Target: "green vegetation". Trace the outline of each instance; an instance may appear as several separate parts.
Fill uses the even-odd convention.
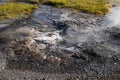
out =
[[[38,6],[33,4],[36,3],[34,4],[42,2],[45,4],[48,4],[54,6],[60,7],[64,7],[76,9],[73,13],[77,13],[77,10],[84,11],[82,12],[87,12],[97,14],[106,14],[109,10],[111,6],[107,4],[115,3],[115,4],[119,2],[120,4],[120,0],[9,0],[10,2],[4,4],[0,4],[0,20],[7,19],[12,19],[16,17],[20,17],[22,16],[31,14],[33,11],[34,10],[38,8]],[[32,3],[30,4],[26,4],[28,3]],[[25,1],[26,3],[24,3]]]
[[[41,3],[40,2],[40,0],[24,0],[26,1],[22,1],[25,2],[35,4]]]
[[[108,4],[108,0],[45,0],[43,3],[55,6],[60,7],[65,7],[77,9],[82,11],[96,14],[105,14],[109,11],[110,7],[110,6],[106,4]]]
[[[22,3],[15,3],[11,2],[13,3],[9,3],[1,4],[0,7],[0,20],[5,19],[12,19],[16,17],[20,17],[24,15],[28,15],[32,13],[33,10],[37,9],[37,5],[28,4]]]
[[[5,2],[23,2],[35,4],[40,2],[42,0],[5,0]]]

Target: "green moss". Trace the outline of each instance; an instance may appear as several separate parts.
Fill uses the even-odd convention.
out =
[[[0,6],[0,20],[5,19],[11,19],[17,17],[24,16],[22,15],[27,15],[31,14],[33,10],[37,9],[37,5],[28,4],[22,3],[6,3],[1,5]]]
[[[60,7],[65,7],[72,8],[86,12],[97,14],[105,14],[109,11],[109,7],[107,5],[108,1],[107,3],[108,0],[45,0],[43,3],[55,6]]]

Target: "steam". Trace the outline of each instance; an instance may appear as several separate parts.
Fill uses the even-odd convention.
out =
[[[118,7],[111,8],[113,9],[106,15],[105,20],[107,27],[111,27],[115,26],[120,25],[120,6],[116,6]]]
[[[104,33],[104,30],[109,29],[107,28],[119,27],[118,25],[120,25],[120,6],[113,7],[110,12],[103,17],[97,17],[100,19],[90,17],[90,22],[87,23],[87,17],[84,17],[85,15],[82,17],[81,16],[83,15],[76,14],[73,16],[72,17],[71,12],[63,9],[49,8],[51,7],[47,6],[43,5],[45,6],[40,6],[43,8],[38,9],[35,13],[34,15],[36,20],[41,21],[44,23],[48,23],[48,27],[53,21],[60,21],[64,23],[65,23],[64,21],[68,22],[67,25],[63,25],[62,27],[66,26],[68,27],[67,31],[66,29],[62,31],[66,33],[66,35],[62,37],[65,42],[66,43],[60,46],[64,46],[63,49],[66,48],[68,49],[66,50],[70,50],[74,51],[74,46],[78,45],[80,46],[85,43],[90,44],[90,45],[96,43],[104,42],[106,43],[104,47],[108,48],[113,51],[118,52],[119,48],[115,45],[112,44],[106,41],[110,40],[108,39],[110,38],[106,39],[109,35],[106,35],[106,33]],[[59,37],[57,35],[53,34],[51,36],[47,36],[46,34],[41,36],[39,33],[39,38],[36,39],[42,42],[44,41],[46,44],[46,41],[51,43],[51,42],[55,41],[55,44],[57,40],[61,40],[61,38],[59,39]],[[94,20],[92,22],[91,18]],[[101,20],[102,18],[102,22]],[[43,34],[42,32],[41,34]],[[53,12],[54,11],[56,12]],[[88,18],[89,20],[89,17]],[[79,19],[80,18],[82,19]],[[102,25],[99,25],[100,24]]]
[[[108,29],[106,28],[119,27],[118,25],[120,25],[120,6],[115,6],[117,7],[113,7],[109,13],[105,15],[105,17],[103,19],[103,24],[102,22],[100,23],[104,25],[100,26],[96,27],[98,28],[93,29],[88,32],[84,34],[79,34],[78,32],[78,35],[76,31],[74,34],[76,35],[72,35],[74,36],[66,39],[66,40],[70,46],[70,44],[73,44],[79,43],[90,42],[94,42],[95,41],[100,42],[105,40],[100,38],[102,37],[98,34],[100,33],[100,35],[102,31]],[[70,32],[69,34],[71,34]]]

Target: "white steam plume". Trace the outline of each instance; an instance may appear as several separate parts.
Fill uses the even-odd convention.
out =
[[[106,27],[111,27],[115,26],[120,25],[120,6],[117,6],[113,8],[112,9],[106,16],[105,19],[105,24],[108,26]]]

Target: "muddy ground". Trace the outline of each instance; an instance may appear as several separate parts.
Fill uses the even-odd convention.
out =
[[[105,28],[101,28],[99,27],[103,27],[103,16],[99,16],[91,14],[79,12],[75,14],[74,15],[74,10],[64,9],[60,9],[48,6],[42,5],[40,5],[40,8],[36,11],[35,11],[33,15],[28,18],[24,18],[17,20],[2,22],[1,21],[0,28],[0,80],[120,80],[120,42],[119,44],[120,38],[120,27],[118,26],[109,27]]]

